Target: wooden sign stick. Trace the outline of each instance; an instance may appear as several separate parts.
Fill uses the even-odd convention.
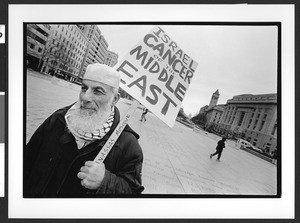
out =
[[[139,105],[139,103],[138,101],[134,99],[131,105],[124,116],[122,118],[117,126],[105,144],[98,154],[94,160],[94,162],[98,163],[98,164],[102,163],[112,148],[114,144],[115,143],[132,116],[135,111]]]

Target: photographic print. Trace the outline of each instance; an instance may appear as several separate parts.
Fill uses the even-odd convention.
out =
[[[285,190],[290,187],[283,182],[294,173],[286,170],[292,163],[284,160],[293,155],[286,145],[289,141],[282,137],[282,119],[285,114],[281,104],[287,93],[281,79],[288,78],[292,72],[286,69],[293,60],[283,59],[289,57],[290,45],[286,42],[289,31],[283,22],[290,21],[287,17],[281,18],[277,7],[269,8],[269,14],[251,7],[233,7],[235,13],[220,6],[214,9],[221,13],[207,15],[212,6],[202,7],[154,6],[146,9],[140,5],[132,6],[110,6],[99,5],[82,7],[68,6],[68,19],[59,13],[67,8],[50,6],[46,10],[62,16],[51,19],[41,19],[29,13],[24,14],[25,6],[14,6],[10,8],[10,32],[19,37],[10,41],[10,60],[18,62],[18,66],[10,66],[11,90],[9,97],[14,98],[12,106],[20,112],[9,122],[22,140],[10,141],[9,173],[14,175],[9,181],[9,185],[18,185],[9,189],[10,217],[64,218],[157,217],[189,217],[210,218],[215,217],[215,212],[206,207],[214,206],[217,211],[226,205],[222,217],[244,216],[269,216],[266,208],[279,215],[276,203],[288,200]],[[78,203],[98,208],[79,210]],[[39,210],[42,206],[49,209],[33,212],[27,209],[33,205]],[[45,8],[35,5],[30,10],[42,12]],[[176,17],[181,9],[185,12],[182,18]],[[88,13],[88,17],[79,16],[78,11]],[[269,17],[274,14],[279,15],[278,20]],[[166,9],[169,13],[172,7],[173,13],[163,14]],[[152,17],[154,8],[158,17]],[[15,77],[23,81],[14,82]],[[115,213],[116,208],[123,211]]]
[[[102,193],[127,194],[182,195],[278,195],[277,154],[281,147],[277,147],[278,109],[277,91],[278,72],[278,64],[279,28],[277,24],[237,24],[233,25],[185,24],[144,25],[84,24],[26,24],[26,140],[29,150],[39,151],[44,149],[36,144],[47,140],[49,146],[65,150],[60,144],[50,143],[52,133],[45,130],[28,143],[36,129],[51,115],[56,111],[77,101],[84,102],[79,96],[83,90],[82,83],[86,79],[85,74],[89,75],[88,64],[105,64],[120,73],[121,81],[119,93],[121,97],[116,106],[123,116],[134,100],[138,100],[140,104],[129,122],[129,126],[139,135],[139,142],[143,155],[140,186],[145,189],[140,192],[132,190],[122,193],[117,189],[112,192],[107,190]],[[59,182],[70,174],[62,170],[53,168],[55,174],[45,180],[53,183],[43,185],[49,192],[54,186],[56,192],[31,194],[35,196],[83,196],[79,194],[70,194],[75,183],[80,184],[81,179],[74,176],[72,186],[63,193],[58,192]],[[40,161],[30,157],[44,155],[32,154],[24,160],[24,165],[31,164],[31,170],[35,176],[46,170],[34,170]],[[69,155],[74,156],[72,150],[78,152],[75,135],[71,133],[74,143]],[[93,160],[94,156],[84,159],[73,174],[78,173],[86,161]],[[122,170],[107,169],[120,176],[121,180],[131,180],[122,176]],[[63,169],[75,168],[76,158]],[[69,131],[65,122],[64,127],[59,136]],[[43,124],[43,128],[52,128],[51,124]],[[61,179],[55,175],[56,170],[60,173]],[[70,162],[59,158],[57,162]],[[117,187],[118,181],[109,187]],[[53,132],[60,131],[53,126]],[[46,165],[38,168],[50,168]],[[92,140],[97,144],[99,140]],[[40,185],[38,181],[33,185]],[[104,75],[99,71],[98,75]]]

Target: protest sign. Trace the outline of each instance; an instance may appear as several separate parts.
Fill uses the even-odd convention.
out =
[[[133,48],[128,53],[116,66],[117,71],[120,72],[121,78],[121,88],[137,100],[168,125],[168,126],[173,127],[176,118],[187,90],[194,75],[197,65],[198,64],[179,47],[162,28],[156,26],[154,29],[144,36],[142,40]]]
[[[186,54],[160,27],[155,27],[150,33],[146,34],[142,40],[133,48],[129,52],[116,66],[116,70],[120,72],[121,80],[120,87],[136,99],[132,104],[102,149],[94,160],[98,164],[103,162],[134,112],[137,108],[140,102],[159,118],[172,128],[186,92],[196,69],[197,63]]]

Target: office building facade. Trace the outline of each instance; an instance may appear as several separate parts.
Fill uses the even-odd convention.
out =
[[[27,41],[26,55],[26,59],[27,67],[37,71],[39,71],[40,68],[43,61],[42,62],[42,58],[48,38],[50,34],[50,25],[46,24],[29,24],[28,23],[26,32],[27,31],[26,35]]]
[[[248,141],[255,146],[261,149],[268,154],[273,155],[277,149],[277,94],[265,94],[257,95],[246,94],[242,95],[238,95],[227,101],[227,103],[224,108],[224,111],[219,124],[218,125],[218,132],[231,132],[243,138]]]
[[[48,39],[45,50],[46,50],[45,55],[44,63],[41,71],[53,75],[58,75],[68,80],[73,81],[78,78],[82,65],[88,46],[89,41],[76,24],[67,25],[51,24],[51,29],[50,36]]]
[[[107,61],[106,60],[108,52],[108,43],[102,34],[98,26],[96,25],[78,25],[79,28],[89,41],[88,49],[84,58],[82,68],[80,71],[80,77],[83,77],[84,74],[88,65],[94,63],[99,63],[103,64]]]
[[[106,59],[105,64],[111,67],[112,67],[116,66],[114,65],[117,64],[118,60],[118,54],[114,52],[108,50],[107,52],[107,56]]]

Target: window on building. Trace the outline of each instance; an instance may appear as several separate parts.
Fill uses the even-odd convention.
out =
[[[27,30],[27,36],[28,36],[42,44],[46,44],[46,41],[41,38],[35,34],[30,30]]]
[[[277,124],[274,124],[274,126],[272,130],[271,134],[274,135],[277,129]]]
[[[31,50],[32,48],[33,50],[35,45],[31,43],[30,46]]]
[[[253,143],[252,143],[255,147],[257,143],[257,139],[255,138],[253,138]]]
[[[243,120],[245,115],[245,112],[241,112],[240,118],[238,122],[238,126],[241,126]]]
[[[42,48],[38,48],[38,52],[41,53],[42,52]]]
[[[263,120],[261,123],[261,125],[259,131],[261,131],[264,125],[265,121]]]
[[[256,118],[253,128],[254,129],[255,129],[257,125],[258,121]]]
[[[251,128],[250,127],[252,120],[253,119],[250,119],[248,124],[247,128]]]

